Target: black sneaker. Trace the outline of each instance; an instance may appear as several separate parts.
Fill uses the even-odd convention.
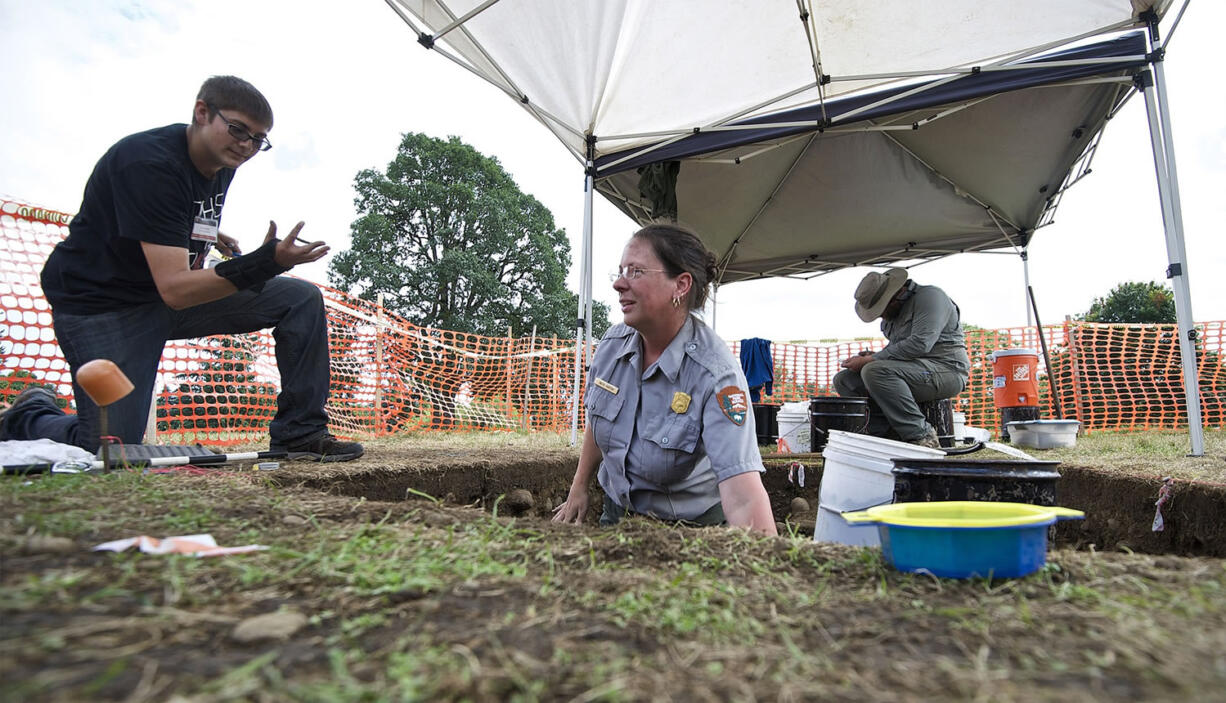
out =
[[[20,406],[36,403],[40,403],[58,409],[56,402],[56,394],[47,387],[40,385],[30,385],[23,389],[13,400],[7,409],[0,413],[0,440],[10,439],[7,427],[7,421]]]
[[[356,460],[364,454],[364,448],[360,443],[343,441],[338,439],[329,433],[310,441],[296,445],[292,447],[270,443],[270,451],[286,451],[288,459],[305,459],[323,462],[338,462]]]

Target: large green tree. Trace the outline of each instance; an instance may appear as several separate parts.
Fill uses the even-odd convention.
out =
[[[566,288],[565,277],[571,262],[570,245],[564,230],[556,227],[552,213],[535,198],[522,192],[497,160],[452,137],[444,140],[421,134],[406,134],[386,171],[363,170],[355,177],[357,219],[352,225],[352,248],[333,257],[328,274],[331,284],[371,301],[382,291],[387,309],[419,325],[492,336],[529,334],[535,325],[538,335],[564,337],[573,334],[578,297]],[[608,328],[608,306],[596,303],[593,324],[599,334]]]
[[[1173,292],[1167,286],[1154,282],[1126,282],[1118,285],[1105,297],[1095,299],[1090,308],[1081,318],[1089,322],[1112,323],[1158,323],[1173,324],[1177,322],[1177,316]]]

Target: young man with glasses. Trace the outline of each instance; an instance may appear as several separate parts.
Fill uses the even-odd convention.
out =
[[[134,391],[108,408],[108,429],[124,443],[141,443],[162,350],[167,340],[249,332],[272,327],[282,385],[277,412],[269,428],[271,449],[288,451],[290,457],[334,461],[357,459],[364,450],[359,443],[339,441],[328,432],[326,409],[330,377],[326,316],[320,291],[311,283],[278,275],[297,265],[318,260],[330,251],[323,241],[299,243],[300,221],[284,239],[276,239],[277,226],[271,221],[262,246],[243,256],[235,239],[219,231],[221,213],[235,170],[257,153],[272,148],[267,135],[273,124],[272,110],[264,96],[248,82],[233,76],[215,76],[203,82],[193,108],[191,123],[157,128],[123,138],[102,156],[88,180],[80,209],[69,225],[69,235],[49,256],[40,277],[59,343],[73,372],[83,364],[98,358],[113,360],[134,384]],[[38,386],[22,393],[0,419],[0,439],[49,439],[95,451],[100,445],[99,411],[85,392],[74,382],[77,415],[66,415],[55,406],[53,393]],[[210,268],[204,263],[213,248],[230,258]]]

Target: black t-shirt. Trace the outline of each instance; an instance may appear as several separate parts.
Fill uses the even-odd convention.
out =
[[[97,314],[160,300],[140,242],[188,248],[191,267],[200,269],[212,244],[207,234],[216,232],[227,190],[234,175],[234,169],[222,168],[211,180],[203,176],[192,164],[187,149],[186,124],[175,124],[131,135],[118,142],[101,157],[87,182],[80,210],[69,224],[69,236],[55,247],[42,270],[41,280],[45,296],[56,311],[72,314]]]

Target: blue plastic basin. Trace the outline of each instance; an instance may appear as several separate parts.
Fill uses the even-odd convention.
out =
[[[1085,515],[1080,511],[1057,507],[1047,507],[1016,503],[969,501],[901,503],[876,507],[842,515],[852,525],[875,524],[878,529],[884,559],[899,571],[932,574],[939,577],[956,578],[984,577],[1009,578],[1024,576],[1039,570],[1046,562],[1048,527],[1061,519],[1081,519]]]
[[[1045,565],[1048,527],[1055,522],[1054,518],[1047,522],[1025,526],[958,528],[944,527],[919,527],[878,524],[883,557],[898,570],[906,572],[920,572],[948,578],[993,577],[1007,578],[1026,576]]]

